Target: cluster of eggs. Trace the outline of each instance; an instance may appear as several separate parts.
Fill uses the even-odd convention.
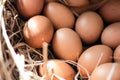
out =
[[[53,73],[58,75],[62,77],[63,79],[68,80],[73,80],[75,76],[76,73],[74,69],[68,64],[60,59],[74,61],[78,63],[77,67],[81,77],[88,77],[89,74],[90,76],[90,80],[119,80],[120,76],[115,75],[119,74],[120,68],[120,64],[117,62],[120,62],[120,36],[119,38],[120,30],[120,10],[119,12],[120,4],[119,6],[120,2],[119,0],[110,0],[96,11],[86,11],[80,14],[79,17],[76,17],[69,8],[65,5],[56,0],[17,0],[16,2],[16,6],[20,16],[24,18],[26,22],[23,28],[23,35],[26,43],[33,48],[42,48],[43,44],[43,42],[47,42],[48,44],[52,45],[53,54],[56,56],[56,59],[50,60],[48,61],[47,66],[50,70],[52,68],[53,70],[49,72],[49,75],[53,74]],[[76,7],[80,6],[83,7],[90,4],[90,0],[66,0],[69,5],[69,6]],[[43,71],[44,66],[40,66],[38,71],[40,76],[43,76],[45,72]],[[58,80],[55,76],[52,80]]]

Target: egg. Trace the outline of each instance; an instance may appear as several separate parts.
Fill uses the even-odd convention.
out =
[[[74,80],[75,75],[76,73],[71,66],[66,63],[65,62],[65,61],[60,60],[56,59],[52,59],[52,60],[47,61],[47,67],[48,73],[50,77],[51,78],[53,74],[53,78],[49,80]],[[39,66],[39,71],[38,72],[40,76],[44,76],[45,74],[44,68],[45,68],[44,64]]]
[[[16,0],[16,3],[17,9],[20,14],[21,15],[25,18],[29,18],[41,13],[42,10],[44,5],[44,0]]]
[[[85,6],[89,4],[89,1],[87,0],[66,0],[66,2],[69,6],[76,7],[81,7]]]
[[[116,62],[120,62],[120,45],[118,45],[115,50],[114,53],[114,61]]]
[[[82,51],[82,43],[80,39],[78,34],[74,31],[72,29],[66,28],[62,28],[60,29],[59,29],[55,32],[52,43],[52,47],[55,55],[59,58],[61,59],[70,60],[77,61]]]
[[[107,63],[103,64],[97,67],[93,72],[90,77],[90,80],[120,80],[120,75],[119,77],[120,69],[120,64],[116,63]]]
[[[107,3],[100,7],[99,12],[103,18],[106,22],[111,23],[120,21],[120,9],[119,11],[120,7],[120,0],[108,0]]]
[[[44,9],[44,15],[48,17],[52,22],[54,25],[55,29],[64,28],[73,28],[74,26],[75,19],[73,14],[70,9],[65,6],[64,5],[57,2],[51,2],[47,4]]]
[[[83,77],[88,77],[88,73],[90,76],[91,74],[96,67],[101,64],[105,63],[112,62],[112,58],[113,52],[111,48],[105,45],[96,45],[92,46],[87,49],[83,52],[79,58],[78,62],[78,66],[78,70],[81,76],[81,77],[85,78]],[[79,66],[80,64],[82,67]],[[86,72],[85,70],[86,68]]]
[[[117,23],[113,23],[107,26],[103,31],[101,36],[101,40],[102,44],[103,44],[107,45],[113,48],[116,48],[119,44],[120,46],[120,36],[119,38],[120,32],[120,22],[115,22]]]
[[[78,18],[75,25],[75,30],[79,35],[81,37],[82,41],[88,44],[91,44],[97,41],[100,36],[103,29],[103,21],[99,14],[98,14],[95,12],[91,11],[87,11],[87,12],[82,13]]]
[[[49,43],[50,42],[51,42],[53,34],[54,31],[53,26],[51,22],[47,17],[41,15],[37,15],[33,17],[28,20],[25,24],[23,30],[23,35],[25,40],[28,45],[34,48],[41,48],[42,47],[42,43],[45,42]]]

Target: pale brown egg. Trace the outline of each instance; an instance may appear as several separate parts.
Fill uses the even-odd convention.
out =
[[[99,11],[101,15],[105,21],[111,23],[115,22],[120,21],[120,0],[108,0],[106,4],[105,3],[102,7],[101,6]]]
[[[83,42],[88,43],[86,44],[90,44],[96,42],[101,34],[101,33],[103,29],[103,23],[102,18],[99,16],[100,15],[95,12],[91,11],[87,11],[87,12],[82,13],[78,18],[76,22],[75,29],[76,31],[79,35]]]
[[[75,74],[76,74],[72,67],[69,65],[64,61],[56,59],[52,59],[52,60],[47,61],[47,68],[50,79],[52,76],[52,74],[53,76],[54,74],[53,79],[50,80],[74,80]],[[38,71],[40,76],[44,76],[45,74],[44,67],[45,69],[44,65],[45,64],[39,66],[39,71]]]
[[[29,18],[41,13],[42,10],[44,5],[44,0],[15,0],[17,1],[16,4],[18,10],[21,15],[25,18]]]
[[[85,6],[89,4],[89,0],[66,0],[66,4],[67,2],[69,6],[78,7],[78,6],[81,7]]]
[[[82,51],[82,43],[80,39],[78,34],[74,31],[72,29],[66,28],[60,28],[62,29],[58,29],[54,35],[52,43],[52,47],[55,55],[59,58],[67,60],[70,60],[77,61]]]
[[[120,62],[120,45],[118,45],[115,50],[114,53],[114,61],[116,62]]]
[[[106,45],[111,46],[109,47],[116,48],[119,44],[120,46],[120,36],[119,38],[120,32],[120,22],[115,22],[117,23],[113,23],[107,26],[103,31],[101,37],[101,42]]]
[[[51,22],[47,17],[43,16],[36,15],[38,16],[35,16],[29,19],[25,24],[23,30],[23,34],[24,38],[28,45],[29,45],[34,48],[41,48],[42,47],[42,43],[44,42],[48,42],[49,43],[52,39],[53,33],[54,29],[53,31],[53,26]]]
[[[73,28],[74,26],[75,19],[73,14],[70,9],[65,6],[64,5],[57,2],[51,2],[47,4],[44,9],[44,15],[48,17],[52,22],[54,25],[55,29],[64,28]]]
[[[81,55],[78,61],[78,64],[82,66],[84,68],[82,68],[78,66],[79,74],[80,72],[81,77],[88,77],[88,73],[90,76],[91,74],[96,67],[97,66],[104,63],[112,62],[112,58],[113,52],[111,48],[105,45],[95,45],[85,50]],[[85,70],[86,68],[87,72]]]
[[[104,63],[106,64],[102,64],[96,68],[93,72],[90,77],[90,80],[120,80],[120,74],[119,76],[120,72],[120,64],[118,63]]]

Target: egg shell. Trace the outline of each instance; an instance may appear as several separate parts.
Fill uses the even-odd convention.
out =
[[[91,11],[87,11],[87,12],[82,13],[78,18],[76,22],[75,29],[75,30],[79,35],[81,37],[82,41],[88,44],[91,44],[97,41],[100,36],[103,29],[103,21],[101,17],[99,16],[100,15],[95,12]]]
[[[87,0],[66,0],[66,2],[67,2],[69,6],[78,7],[78,6],[81,7],[85,6],[89,4],[89,1]]]
[[[21,15],[25,18],[29,18],[41,13],[42,10],[44,5],[44,0],[16,0],[17,2],[16,3],[17,9]]]
[[[64,61],[56,59],[52,59],[52,60],[47,61],[47,65],[48,73],[51,77],[53,73],[54,74],[57,75],[62,78],[64,79],[59,79],[55,76],[54,75],[52,80],[74,80],[75,75],[76,73],[73,68]],[[38,71],[40,76],[44,76],[45,73],[44,68],[44,64],[39,66],[39,71]]]
[[[64,5],[57,2],[51,2],[47,4],[44,9],[44,15],[46,16],[53,22],[55,29],[62,28],[73,28],[75,20],[74,16],[70,9],[65,6]]]
[[[115,50],[114,53],[114,61],[116,62],[120,62],[120,45],[118,45]]]
[[[82,68],[78,66],[79,74],[80,72],[81,77],[88,77],[88,76],[85,70],[86,69],[89,74],[90,75],[95,68],[97,66],[104,63],[112,62],[112,58],[113,52],[111,48],[105,45],[95,45],[93,46],[92,46],[84,51],[81,55],[78,61],[78,64],[84,67],[85,69]]]
[[[38,16],[35,16],[29,19],[25,24],[23,30],[23,34],[24,38],[28,45],[34,48],[41,48],[42,47],[42,43],[45,42],[49,43],[50,42],[51,42],[53,34],[54,31],[53,26],[51,22],[47,17],[43,16],[36,15]]]
[[[120,32],[120,22],[115,22],[117,23],[113,23],[107,26],[103,31],[101,36],[101,40],[102,44],[103,44],[107,45],[113,48],[116,48],[119,44],[120,46],[120,36],[119,38]]]
[[[111,23],[120,21],[120,0],[108,0],[107,3],[100,7],[99,12],[105,21]]]
[[[72,29],[66,28],[60,28],[62,29],[58,29],[54,35],[52,43],[52,47],[55,55],[59,58],[67,60],[70,60],[77,61],[82,51],[82,43],[80,39],[78,34],[74,31]]]
[[[90,80],[120,80],[120,74],[119,76],[120,70],[120,64],[116,63],[107,63],[103,64],[97,67],[93,72],[90,77]]]

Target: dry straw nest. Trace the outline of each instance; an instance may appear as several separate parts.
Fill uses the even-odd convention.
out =
[[[0,36],[0,80],[42,80],[42,78],[38,76],[37,70],[37,66],[41,64],[49,59],[54,58],[54,57],[51,50],[50,51],[51,45],[47,46],[46,44],[42,49],[34,49],[32,48],[24,42],[23,36],[22,33],[22,29],[24,25],[25,21],[18,16],[18,13],[15,7],[15,0],[0,0]],[[76,16],[78,16],[83,12],[87,10],[95,10],[109,0],[89,0],[91,3],[92,1],[91,5],[86,6],[79,8],[81,7],[70,7],[66,0],[57,0],[61,3],[69,7]],[[44,55],[43,56],[43,52],[48,53]]]

